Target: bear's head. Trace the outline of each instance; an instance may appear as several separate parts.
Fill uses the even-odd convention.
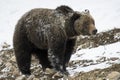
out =
[[[81,35],[79,34],[84,35],[95,35],[97,33],[97,29],[95,27],[95,22],[93,18],[90,14],[89,10],[85,10],[84,12],[78,13],[80,12],[75,12],[71,18],[71,20],[74,22],[73,27],[74,25],[74,29],[76,33],[76,34]]]

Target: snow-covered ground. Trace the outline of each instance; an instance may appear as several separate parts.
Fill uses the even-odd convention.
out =
[[[26,12],[34,8],[51,8],[53,9],[60,5],[67,5],[71,7],[75,10],[79,11],[83,11],[85,9],[89,9],[96,22],[96,26],[99,32],[108,30],[114,28],[114,27],[119,28],[120,28],[120,0],[0,0],[0,45],[4,43],[2,42],[7,42],[7,43],[12,45],[12,39],[15,26],[19,18]],[[71,61],[81,61],[88,60],[84,62],[84,65],[75,65],[76,67],[77,68],[73,70],[73,67],[69,67],[68,69],[71,74],[75,73],[73,72],[88,71],[99,68],[104,68],[109,66],[114,62],[120,62],[120,42],[119,42],[108,45],[100,46],[96,48],[79,50],[72,56]],[[1,46],[0,48],[1,50]]]
[[[72,57],[71,60],[71,62],[74,61],[74,63],[77,62],[75,63],[80,63],[78,64],[74,64],[74,68],[72,65],[72,67],[68,67],[68,69],[71,74],[71,75],[76,72],[80,72],[82,71],[86,72],[96,69],[102,69],[110,66],[115,63],[120,63],[120,42],[117,42],[112,44],[96,47],[98,48],[84,49],[80,50],[75,53]]]

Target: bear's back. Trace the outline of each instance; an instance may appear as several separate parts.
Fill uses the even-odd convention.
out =
[[[23,27],[26,32],[26,34],[29,40],[37,46],[37,47],[42,48],[46,48],[48,47],[47,44],[48,46],[47,42],[48,44],[47,40],[48,42],[47,37],[47,33],[48,35],[50,31],[51,32],[55,30],[59,30],[58,31],[62,28],[62,30],[65,24],[65,15],[59,13],[55,10],[49,9],[37,8],[39,9],[33,9],[25,14],[24,14],[20,20],[23,21],[20,23],[25,23],[20,27]]]

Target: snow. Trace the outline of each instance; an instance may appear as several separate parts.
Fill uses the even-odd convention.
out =
[[[0,0],[0,44],[1,46],[4,42],[6,42],[11,45],[12,45],[12,39],[15,26],[19,18],[26,12],[34,8],[51,8],[53,9],[60,5],[67,5],[71,7],[75,10],[80,12],[86,9],[89,9],[91,14],[94,18],[96,23],[96,26],[99,32],[104,31],[111,29],[115,28],[113,27],[120,28],[120,0],[28,0]],[[72,67],[68,67],[68,69],[71,75],[77,72],[85,71],[86,72],[95,69],[100,68],[104,68],[108,67],[112,65],[112,63],[119,63],[120,61],[120,42],[119,42],[108,45],[100,46],[96,48],[79,50],[72,56],[71,61],[74,60],[93,60],[94,65],[84,66],[78,65],[74,65],[77,66],[76,69],[72,70],[74,69]],[[109,59],[112,58],[119,58],[115,60],[114,61]],[[120,34],[115,35],[115,39],[117,35],[120,35]],[[0,51],[2,48],[0,45]],[[105,59],[107,61],[104,61],[104,57]],[[84,63],[87,64],[91,64],[89,63]],[[103,59],[103,63],[102,61]]]
[[[71,61],[75,61],[78,60],[76,61],[81,60],[79,61],[86,60],[93,60],[92,65],[91,65],[88,63],[84,63],[89,65],[89,66],[85,66],[79,65],[78,64],[73,66],[76,66],[76,69],[71,68],[73,67],[68,67],[68,70],[72,76],[75,72],[82,72],[82,71],[86,72],[96,69],[102,69],[110,66],[114,63],[120,63],[120,42],[117,42],[112,44],[96,47],[98,48],[84,49],[78,51],[73,55],[72,56]]]
[[[77,68],[73,70],[72,68],[67,68],[70,74],[70,76],[73,76],[75,73],[84,72],[82,71],[86,72],[96,69],[103,69],[111,66],[108,64],[107,65],[105,61],[104,63],[103,63],[96,65],[89,66],[85,67],[78,66]]]
[[[120,57],[120,42],[119,42],[112,44],[108,45],[100,46],[96,48],[88,49],[83,49],[76,52],[77,53],[73,55],[71,60],[75,60],[79,59],[79,57],[75,57],[79,54],[79,55],[83,54],[81,57],[80,55],[80,59],[90,59],[95,60],[99,57],[104,57],[102,56],[107,57],[118,57],[119,56]],[[115,54],[116,52],[117,54]],[[84,54],[85,54],[85,55],[84,56]],[[118,53],[119,53],[119,54],[118,54]]]
[[[10,71],[10,67],[7,67],[2,70],[0,71],[3,72],[9,72]]]

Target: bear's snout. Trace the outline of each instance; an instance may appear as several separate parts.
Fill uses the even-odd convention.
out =
[[[92,31],[92,33],[94,36],[97,32],[97,29],[96,29]]]
[[[90,26],[88,26],[89,28],[88,27],[89,31],[90,36],[91,35],[95,35],[96,34],[98,30],[96,28],[94,24],[90,24]]]

